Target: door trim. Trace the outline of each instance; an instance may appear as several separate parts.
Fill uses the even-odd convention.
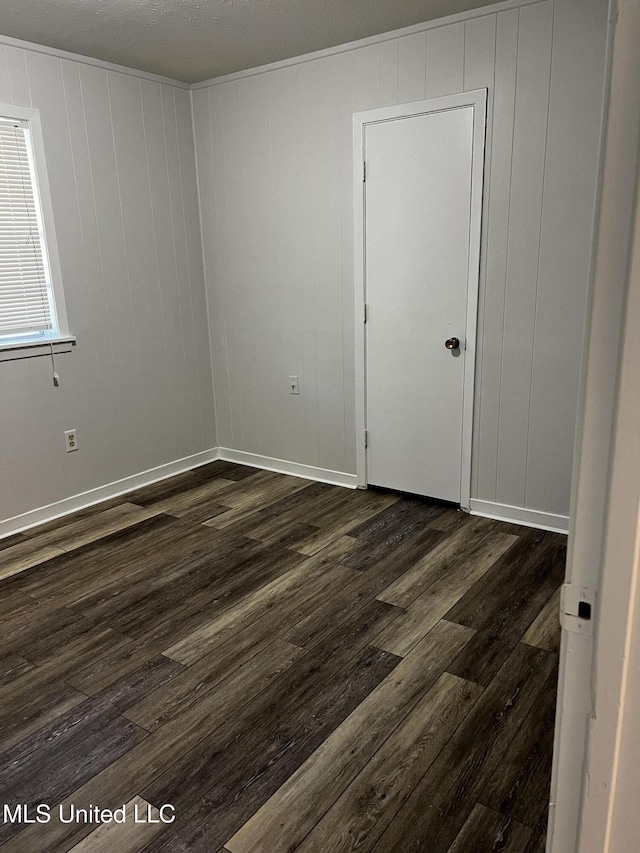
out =
[[[470,106],[474,108],[472,155],[470,235],[465,338],[466,348],[464,375],[461,471],[461,507],[468,510],[470,506],[471,480],[471,463],[477,333],[477,322],[484,167],[487,90],[481,89],[394,106],[354,113],[353,120],[354,228],[355,351],[356,474],[358,487],[366,487],[368,483],[365,440],[367,426],[366,411],[366,355],[365,316],[366,277],[365,262],[365,223],[366,183],[364,179],[364,134],[367,125],[380,122]]]

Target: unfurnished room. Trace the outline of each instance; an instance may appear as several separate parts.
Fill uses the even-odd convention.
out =
[[[640,2],[632,0],[210,0],[3,0],[0,9],[0,853],[636,853],[640,846],[640,418]]]

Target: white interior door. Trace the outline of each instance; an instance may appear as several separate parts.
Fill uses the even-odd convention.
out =
[[[474,192],[473,170],[483,166],[474,162],[474,140],[477,136],[478,105],[469,104],[363,123],[363,150],[366,166],[364,206],[364,271],[366,308],[366,388],[367,480],[371,484],[460,503],[463,460],[463,424],[466,365],[474,339],[468,340],[468,327],[475,329],[475,301],[469,301],[469,287],[477,293],[477,241],[473,233],[473,204],[480,205],[480,194]],[[467,317],[470,303],[474,312],[473,318]]]

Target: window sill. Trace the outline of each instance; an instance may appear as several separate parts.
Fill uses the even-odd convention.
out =
[[[71,352],[72,348],[76,345],[76,340],[75,336],[68,335],[44,341],[25,342],[10,344],[0,344],[0,362],[42,356],[50,355],[53,349],[54,355]]]

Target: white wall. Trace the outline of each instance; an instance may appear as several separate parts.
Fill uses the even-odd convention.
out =
[[[7,518],[212,447],[216,445],[189,92],[181,88],[51,55],[44,51],[0,44],[0,102],[36,107],[40,109],[70,330],[78,339],[74,352],[57,357],[61,386],[53,388],[50,359],[42,357],[0,363],[0,519]],[[77,428],[80,451],[64,453],[63,430]]]
[[[217,80],[193,92],[206,270],[209,297],[219,444],[225,447],[346,473],[355,473],[353,238],[351,125],[353,112],[481,87],[490,90],[472,497],[482,501],[532,509],[563,516],[568,513],[573,443],[586,300],[597,164],[606,35],[607,0],[545,0],[517,8],[486,10],[382,41],[353,45],[342,51]],[[300,375],[301,396],[288,395],[288,374]]]

